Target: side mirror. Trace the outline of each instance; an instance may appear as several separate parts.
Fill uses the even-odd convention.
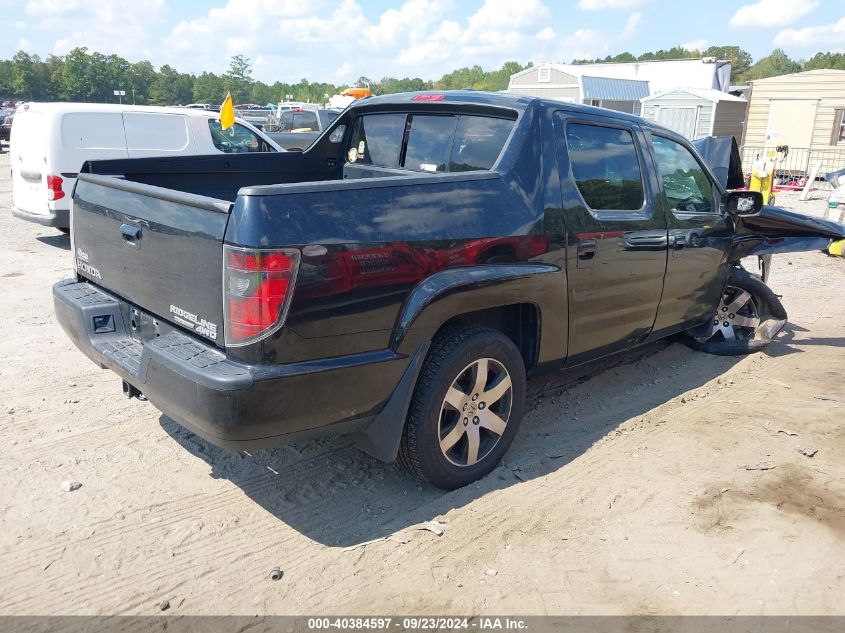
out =
[[[763,197],[762,193],[757,191],[736,190],[728,192],[724,198],[724,203],[726,211],[732,215],[741,216],[755,216],[761,213],[763,206]]]

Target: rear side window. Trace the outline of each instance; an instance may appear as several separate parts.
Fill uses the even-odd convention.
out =
[[[515,123],[513,120],[474,116],[461,116],[458,121],[450,158],[449,171],[454,172],[477,170],[489,170],[495,163],[499,156]]]
[[[62,142],[64,147],[78,149],[105,149],[126,150],[126,143],[123,124],[123,118],[121,113],[113,113],[100,112],[96,113],[69,113],[64,115],[62,119]]]
[[[596,210],[639,210],[644,202],[644,190],[640,166],[633,137],[630,131],[624,129],[585,124],[569,123],[566,127],[566,138],[573,174],[580,193],[589,207]]]
[[[359,117],[354,125],[351,144],[347,154],[347,162],[389,168],[398,168],[405,129],[406,114],[373,114]]]
[[[187,147],[189,141],[185,117],[178,115],[166,115],[124,112],[123,119],[126,137],[127,149],[132,150],[181,151]]]
[[[456,117],[449,116],[409,115],[410,126],[404,163],[404,168],[416,171],[439,172],[446,172],[455,131]]]
[[[477,170],[489,170],[496,162],[515,124],[514,120],[481,116],[459,115],[401,114],[373,114],[359,117],[354,125],[351,144],[347,154],[347,161],[353,163],[428,172],[457,172]]]

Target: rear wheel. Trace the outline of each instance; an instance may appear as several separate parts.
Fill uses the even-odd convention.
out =
[[[498,331],[480,327],[461,327],[446,331],[435,340],[428,355],[414,394],[403,434],[398,460],[412,474],[429,480],[436,486],[447,489],[458,488],[482,477],[495,468],[514,438],[523,413],[526,386],[525,367],[519,351],[511,340]]]
[[[765,348],[785,324],[787,317],[786,312],[777,296],[764,282],[740,268],[733,268],[727,285],[711,322],[685,334],[685,341],[689,346],[704,352],[721,355],[739,355],[753,352]]]

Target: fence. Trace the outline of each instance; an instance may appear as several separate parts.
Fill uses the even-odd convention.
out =
[[[825,148],[787,147],[788,151],[778,153],[775,162],[775,186],[787,189],[802,189],[816,165],[820,165],[813,188],[818,189],[830,189],[831,185],[823,179],[825,174],[845,168],[845,148]],[[753,164],[756,160],[766,157],[769,150],[774,148],[761,146],[742,146],[740,150],[743,172],[747,180],[750,175]]]

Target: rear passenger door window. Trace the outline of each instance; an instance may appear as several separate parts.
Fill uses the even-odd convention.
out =
[[[351,142],[347,155],[347,162],[388,168],[398,168],[405,130],[406,120],[406,114],[373,114],[359,117],[356,121],[353,129]]]
[[[679,143],[660,136],[652,136],[652,143],[658,170],[669,207],[673,212],[688,213],[712,213],[718,211],[714,194],[714,186],[702,167],[689,150]]]
[[[567,123],[565,134],[572,170],[578,189],[587,205],[593,210],[630,211],[642,209],[645,201],[643,179],[638,155],[632,132],[627,129],[579,123]]]

